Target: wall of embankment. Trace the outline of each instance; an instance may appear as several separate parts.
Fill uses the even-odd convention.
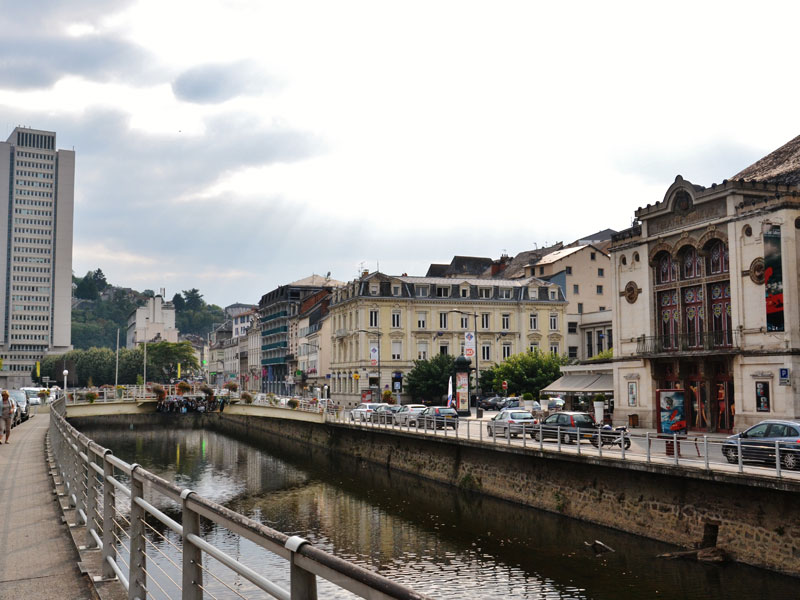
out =
[[[500,444],[494,445],[442,436],[425,436],[389,430],[364,428],[342,424],[306,422],[225,413],[178,415],[121,415],[69,418],[76,428],[100,426],[107,428],[168,427],[205,428],[243,440],[272,444],[304,456],[318,453],[333,461],[339,455],[430,479],[452,486],[690,548],[702,539],[707,524],[718,525],[718,545],[738,561],[800,577],[800,482],[787,480],[695,470],[607,458],[589,457]]]

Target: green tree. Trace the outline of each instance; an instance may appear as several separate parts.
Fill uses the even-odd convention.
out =
[[[183,297],[180,293],[176,293],[172,299],[172,303],[175,307],[176,313],[180,311],[184,310],[186,303]]]
[[[95,300],[99,297],[99,294],[96,282],[91,271],[86,274],[86,275],[77,285],[75,292],[75,296],[82,299]]]
[[[183,295],[185,303],[185,308],[190,311],[198,311],[203,309],[206,304],[198,289],[192,288],[193,289],[183,291]]]
[[[520,395],[527,392],[532,393],[537,399],[541,389],[545,387],[560,377],[560,367],[568,362],[565,357],[543,352],[537,351],[512,355],[503,362],[484,372],[481,379],[482,389],[486,391],[492,390],[496,393],[502,392],[502,382],[506,381],[508,385],[508,395]]]
[[[104,274],[101,269],[97,268],[94,272],[91,272],[91,277],[93,281],[98,292],[101,292],[107,288],[108,284]]]
[[[171,379],[177,377],[177,364],[181,363],[183,373],[199,367],[192,345],[188,342],[173,343],[169,342],[160,342],[147,345],[148,379],[167,382]]]
[[[413,398],[436,403],[447,393],[449,378],[454,374],[454,356],[440,354],[429,360],[414,360],[414,367],[406,376],[406,388]]]

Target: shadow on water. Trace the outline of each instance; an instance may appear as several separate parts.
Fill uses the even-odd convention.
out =
[[[203,430],[164,430],[110,431],[86,428],[85,433],[126,461],[140,463],[143,467],[285,533],[298,533],[325,549],[438,598],[575,598],[612,599],[666,598],[717,599],[762,597],[797,598],[799,580],[740,565],[715,566],[654,558],[676,547],[451,487],[345,457],[330,458],[328,452],[299,450],[295,442],[263,440],[246,442]],[[240,555],[256,552],[256,548],[221,533],[218,541]],[[585,544],[599,539],[616,551],[597,555]],[[334,591],[335,597],[350,597]]]

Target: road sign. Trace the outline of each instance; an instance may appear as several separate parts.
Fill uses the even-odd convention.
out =
[[[44,383],[48,383],[50,380],[49,376],[44,376],[41,378]]]
[[[502,384],[502,388],[503,390],[507,390],[508,389],[508,385],[507,381],[503,381]]]
[[[790,386],[789,370],[788,368],[779,368],[779,385],[784,386]]]
[[[353,375],[353,379],[357,380],[360,379],[360,375],[358,373],[354,373]]]

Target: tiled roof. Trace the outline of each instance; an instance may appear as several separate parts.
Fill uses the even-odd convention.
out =
[[[800,135],[730,178],[735,181],[741,179],[748,181],[756,181],[766,183],[786,185],[800,185]]]
[[[525,279],[512,279],[456,278],[430,277],[408,276],[402,276],[396,278],[406,283],[413,284],[424,284],[448,286],[457,285],[462,283],[466,283],[470,285],[482,287],[490,286],[509,287],[522,287],[530,285],[531,283],[543,286],[550,286],[557,285],[534,277],[530,277]]]

